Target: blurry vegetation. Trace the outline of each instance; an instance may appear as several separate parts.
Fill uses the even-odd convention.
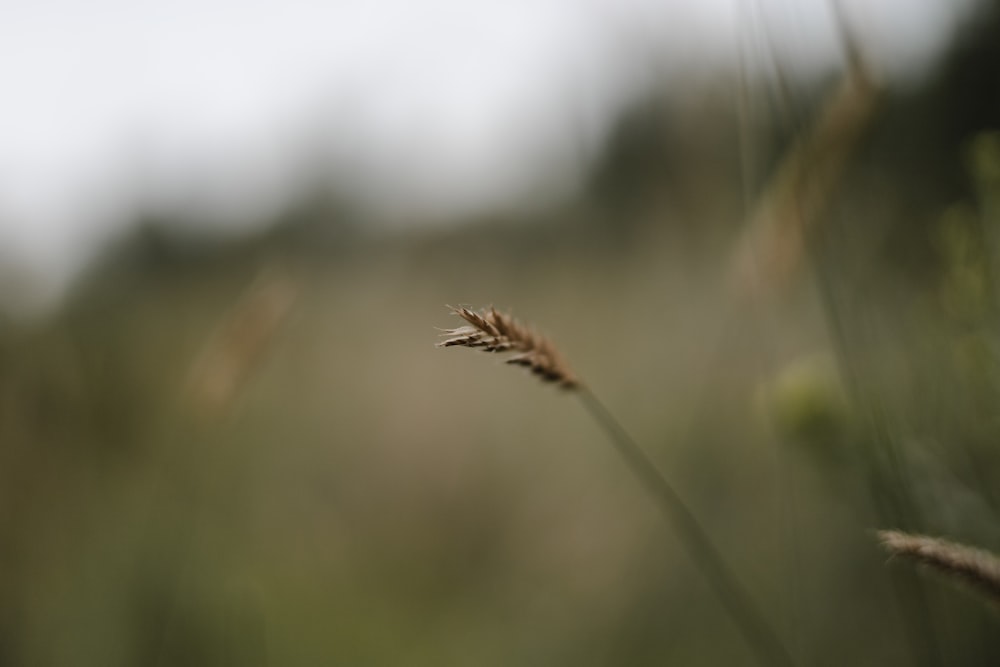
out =
[[[646,498],[571,401],[474,355],[444,355],[434,349],[435,327],[451,325],[444,303],[508,306],[542,326],[683,492],[803,665],[991,665],[1000,661],[1000,621],[973,599],[885,564],[871,532],[877,528],[910,529],[1000,551],[1000,421],[998,415],[998,288],[1000,284],[1000,14],[994,10],[974,25],[948,62],[920,90],[890,91],[821,220],[807,235],[804,266],[761,294],[734,290],[732,266],[750,204],[743,187],[757,191],[804,123],[769,115],[755,133],[749,173],[731,81],[682,99],[652,96],[625,119],[580,198],[520,221],[501,216],[446,230],[370,235],[362,213],[324,191],[304,199],[269,231],[239,242],[200,239],[150,217],[97,264],[60,311],[46,322],[0,329],[0,665],[558,665],[747,664],[747,649]],[[811,91],[797,102],[810,111],[818,106]]]

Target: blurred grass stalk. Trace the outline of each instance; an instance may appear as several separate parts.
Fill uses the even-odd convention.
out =
[[[262,360],[281,326],[286,320],[294,304],[298,290],[290,278],[265,271],[248,290],[246,294],[222,320],[206,342],[202,353],[192,369],[187,392],[193,411],[205,417],[215,417],[226,412],[234,400],[239,390]]]
[[[881,95],[881,88],[864,59],[848,28],[841,22],[841,38],[848,56],[848,67],[838,86],[823,105],[817,117],[786,152],[748,216],[742,241],[738,245],[733,262],[734,287],[755,297],[763,296],[767,291],[785,284],[792,278],[808,253],[808,233],[819,223],[843,176],[850,158],[875,115]]]
[[[777,288],[785,286],[807,260],[811,264],[838,362],[854,412],[863,417],[857,437],[867,446],[858,447],[860,472],[867,479],[869,494],[880,521],[908,529],[924,523],[908,456],[889,421],[885,398],[864,382],[864,370],[848,335],[849,322],[836,293],[837,281],[824,257],[819,225],[828,219],[831,200],[861,139],[875,116],[882,89],[871,73],[835,1],[831,2],[850,65],[841,83],[811,125],[795,139],[749,216],[732,265],[736,292],[755,301],[773,294]],[[889,575],[914,664],[935,666],[943,662],[924,584],[911,573],[896,570]],[[937,569],[978,583],[977,588],[986,588],[983,567],[990,571],[996,563],[985,554],[957,545],[892,531],[879,534],[889,551],[917,559]],[[978,140],[971,155],[986,215],[996,208],[983,193],[993,191],[999,170],[988,149],[996,134]]]

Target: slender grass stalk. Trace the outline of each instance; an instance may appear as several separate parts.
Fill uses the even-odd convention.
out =
[[[738,578],[726,563],[693,513],[648,456],[591,390],[581,383],[551,342],[514,318],[491,307],[481,312],[476,312],[464,307],[451,309],[468,323],[463,327],[444,330],[442,334],[446,339],[437,345],[441,347],[458,346],[476,348],[489,352],[517,352],[508,362],[525,366],[542,379],[573,391],[591,417],[598,423],[630,470],[649,493],[670,522],[692,561],[702,573],[755,654],[760,664],[771,667],[794,665],[792,657]]]

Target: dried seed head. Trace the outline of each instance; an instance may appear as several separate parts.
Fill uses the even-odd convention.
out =
[[[507,363],[526,367],[543,380],[555,383],[562,387],[570,389],[578,386],[578,381],[552,343],[508,314],[502,313],[491,307],[478,312],[462,307],[450,307],[453,313],[463,318],[468,324],[456,328],[444,330],[441,335],[447,338],[438,343],[439,347],[461,346],[481,349],[488,352],[516,352],[515,356],[508,359]]]
[[[879,539],[883,547],[893,555],[914,560],[952,578],[963,581],[995,604],[1000,603],[1000,558],[987,551],[935,538],[889,530],[878,531]]]

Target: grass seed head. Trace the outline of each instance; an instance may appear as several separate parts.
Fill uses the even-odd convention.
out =
[[[995,604],[1000,604],[1000,558],[988,551],[931,537],[890,530],[878,531],[878,537],[883,547],[893,555],[915,561],[948,577],[962,582]]]
[[[439,347],[459,346],[479,349],[489,352],[512,352],[516,353],[505,362],[525,367],[544,381],[555,383],[564,388],[572,389],[580,384],[553,344],[547,339],[509,315],[498,311],[492,306],[477,312],[465,307],[450,307],[453,313],[461,317],[467,324],[456,328],[444,330],[441,335],[446,339],[438,343]]]

